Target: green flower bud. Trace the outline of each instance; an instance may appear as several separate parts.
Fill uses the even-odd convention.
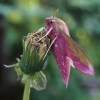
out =
[[[19,65],[21,69],[24,73],[31,74],[42,70],[44,66],[44,64],[46,60],[47,56],[43,59],[44,56],[50,44],[50,39],[47,37],[45,37],[42,39],[41,38],[46,34],[45,31],[43,31],[36,34],[37,33],[31,33],[26,36],[23,37],[23,52],[22,57],[19,63]],[[40,38],[42,40],[38,41]]]
[[[40,90],[42,90],[46,88],[46,86],[47,82],[46,77],[42,72],[41,70],[44,68],[44,64],[46,60],[49,49],[51,44],[50,45],[50,40],[48,36],[46,36],[46,31],[44,30],[40,31],[35,32],[37,33],[31,33],[26,36],[24,36],[22,40],[23,40],[23,53],[21,57],[21,59],[16,59],[18,62],[16,64],[10,65],[3,65],[8,68],[13,67],[15,67],[15,71],[17,72],[18,78],[19,80],[21,75],[21,80],[25,85],[25,87],[29,86],[28,87],[29,90],[30,86],[35,88],[35,89],[39,91]],[[38,81],[38,78],[41,79],[42,83],[43,83],[42,86],[39,85],[37,81]],[[25,91],[24,93],[29,93],[29,91],[28,92],[26,88]],[[26,96],[25,97],[26,99]]]

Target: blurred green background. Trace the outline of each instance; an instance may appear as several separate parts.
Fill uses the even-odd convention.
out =
[[[54,58],[52,54],[48,58],[48,64],[46,68],[43,72],[46,74],[47,80],[48,81],[46,89],[42,91],[37,91],[33,88],[31,89],[30,100],[100,100],[100,59],[99,61],[100,55],[100,0],[0,0],[0,100],[22,100],[24,85],[19,81],[17,81],[17,77],[16,73],[13,68],[9,69],[4,68],[3,64],[11,64],[16,63],[16,60],[14,60],[22,54],[22,37],[26,35],[30,32],[31,32],[35,31],[44,26],[45,26],[45,18],[51,16],[56,9],[59,8],[59,12],[56,16],[63,20],[67,23],[70,33],[71,37],[78,43],[88,56],[92,62],[94,66],[95,72],[95,77],[92,77],[84,75],[79,72],[75,69],[72,68],[71,70],[68,88],[66,90],[66,85],[62,82],[61,77]]]

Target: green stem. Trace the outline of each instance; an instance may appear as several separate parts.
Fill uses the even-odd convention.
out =
[[[27,80],[26,84],[25,85],[24,91],[23,100],[29,100],[30,94],[30,80]]]

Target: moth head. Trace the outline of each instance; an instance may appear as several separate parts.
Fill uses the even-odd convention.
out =
[[[58,11],[58,8],[53,14],[51,17],[45,19],[47,27],[48,26],[54,27],[53,26],[56,21],[55,18],[55,16]]]
[[[47,26],[51,26],[52,27],[55,22],[55,19],[52,17],[47,18],[45,19],[46,23]]]

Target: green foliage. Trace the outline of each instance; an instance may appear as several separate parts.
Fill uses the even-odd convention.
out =
[[[100,0],[49,0],[51,1],[45,0],[13,0],[15,1],[9,0],[9,2],[8,2],[2,0],[0,4],[0,15],[3,15],[6,21],[7,27],[5,35],[5,42],[7,46],[6,48],[6,52],[7,52],[9,56],[13,55],[17,52],[19,56],[21,52],[22,51],[18,52],[22,47],[22,42],[21,37],[31,32],[35,31],[41,27],[45,26],[44,22],[46,17],[51,16],[56,9],[59,8],[59,13],[58,11],[57,17],[58,17],[64,20],[67,24],[72,38],[79,44],[89,57],[93,63],[95,71],[96,76],[94,77],[99,77],[100,73],[100,65],[99,61],[100,55],[100,8]],[[71,76],[70,76],[68,89],[66,89],[64,84],[63,83],[54,58],[53,56],[50,56],[48,62],[47,68],[46,68],[44,73],[46,74],[48,83],[46,90],[41,91],[39,92],[33,89],[31,89],[31,99],[29,100],[98,100],[100,99],[99,92],[100,94],[100,89],[98,89],[91,86],[94,83],[95,84],[92,86],[99,86],[96,84],[97,80],[94,81],[95,78],[93,78],[87,77],[87,80],[84,80],[85,75],[83,75],[77,71],[73,69],[71,69]],[[16,45],[18,47],[12,47]],[[90,81],[94,82],[92,83],[88,81]],[[95,89],[95,91],[92,90]]]

